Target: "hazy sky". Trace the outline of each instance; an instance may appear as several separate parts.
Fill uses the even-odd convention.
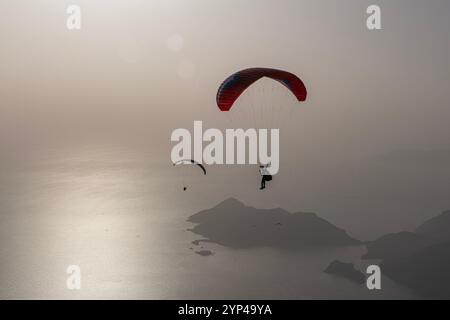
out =
[[[233,71],[250,66],[266,66],[287,69],[299,75],[305,82],[309,91],[309,98],[302,111],[295,114],[296,132],[295,140],[304,152],[316,152],[319,144],[321,153],[316,156],[362,155],[398,148],[440,148],[448,146],[450,107],[448,93],[450,81],[450,44],[448,40],[450,5],[448,1],[433,0],[433,5],[420,1],[376,1],[382,8],[382,31],[368,31],[365,26],[365,8],[374,1],[185,1],[3,1],[0,5],[1,46],[0,55],[0,80],[2,140],[36,138],[46,130],[61,136],[74,131],[94,134],[106,130],[155,138],[166,139],[173,127],[191,127],[193,119],[200,119],[214,126],[223,119],[215,106],[215,90],[222,80]],[[66,30],[66,7],[74,2],[82,8],[82,31]]]
[[[293,165],[280,170],[295,170],[301,164],[316,172],[398,149],[448,149],[450,102],[448,91],[450,84],[450,43],[448,36],[450,28],[450,2],[446,0],[420,1],[416,0],[378,1],[353,0],[339,1],[194,0],[126,1],[99,0],[73,1],[13,1],[0,2],[0,146],[3,156],[25,150],[32,145],[66,144],[73,140],[83,143],[115,143],[121,140],[139,143],[164,159],[169,158],[171,146],[169,141],[171,130],[181,127],[191,128],[193,120],[203,120],[207,127],[227,126],[227,122],[215,105],[216,90],[221,81],[232,72],[246,67],[263,66],[288,70],[300,76],[308,88],[308,98],[291,117],[292,129],[282,143],[281,157]],[[375,3],[382,7],[382,31],[369,31],[366,27],[366,7]],[[82,30],[69,32],[66,27],[66,9],[69,4],[79,4],[82,11]]]

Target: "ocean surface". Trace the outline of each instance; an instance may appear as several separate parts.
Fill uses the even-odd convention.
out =
[[[189,188],[183,192],[178,174],[166,157],[154,157],[150,154],[135,154],[131,151],[96,147],[50,151],[35,159],[2,167],[0,171],[0,299],[254,299],[407,299],[416,297],[411,291],[383,277],[381,291],[371,291],[348,280],[323,273],[328,264],[335,259],[354,262],[362,271],[367,263],[358,259],[365,251],[364,247],[355,247],[297,252],[263,248],[236,250],[209,243],[203,244],[205,250],[214,251],[212,256],[200,256],[194,252],[198,249],[191,242],[201,237],[186,230],[192,226],[186,219],[198,211],[211,207],[231,195],[253,204],[258,201],[258,178],[250,168],[239,173],[245,182],[233,185],[238,169],[211,168],[207,177],[191,175],[182,178],[188,180]],[[78,265],[81,269],[81,290],[69,290],[66,285],[67,275],[66,270],[69,265]],[[271,206],[270,195],[266,195],[260,205]],[[256,191],[245,193],[249,188]]]

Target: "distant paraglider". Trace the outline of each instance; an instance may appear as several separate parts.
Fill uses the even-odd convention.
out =
[[[203,165],[192,159],[183,159],[175,162],[173,164],[173,166],[186,165],[188,165],[198,167],[201,172],[203,172],[203,176],[207,174],[205,167]],[[185,191],[187,190],[186,177],[184,173],[182,175],[183,191]]]

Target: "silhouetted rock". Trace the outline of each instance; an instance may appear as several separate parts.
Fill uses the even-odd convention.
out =
[[[208,243],[206,242],[211,242],[210,240],[206,239],[196,239],[198,240],[193,240],[191,243],[197,246],[200,246],[200,243],[204,242]],[[194,230],[189,230],[192,231]]]
[[[213,255],[213,252],[209,250],[202,250],[198,251],[195,251],[196,254],[203,256],[208,256]]]
[[[437,216],[426,221],[415,230],[418,234],[427,236],[431,238],[435,238],[443,241],[450,240],[450,209]]]
[[[381,271],[395,281],[411,288],[425,298],[446,299],[450,299],[450,242],[443,242],[445,243],[436,244],[421,250],[409,256],[405,257],[387,260],[381,264]]]
[[[388,259],[397,258],[410,255],[435,243],[437,243],[431,239],[411,232],[399,232],[401,233],[388,234],[366,244],[368,251],[364,256],[363,254],[362,259]]]
[[[450,299],[450,211],[446,211],[440,215],[428,220],[418,227],[415,233],[409,232],[404,232],[386,235],[368,244],[367,243],[368,253],[362,258],[373,259],[382,259],[381,268],[382,272],[393,280],[414,290],[424,298]]]
[[[349,236],[344,230],[340,229],[313,213],[290,213],[280,208],[270,209],[258,209],[248,206],[233,198],[229,198],[210,209],[204,210],[189,217],[188,221],[198,224],[191,229],[191,231],[208,239],[213,242],[232,248],[245,248],[266,246],[289,249],[298,249],[312,247],[356,245],[361,243]]]
[[[359,284],[361,284],[365,282],[365,275],[360,271],[356,269],[352,263],[345,263],[337,260],[333,260],[330,264],[324,271],[326,273],[331,274],[349,279],[350,280]]]

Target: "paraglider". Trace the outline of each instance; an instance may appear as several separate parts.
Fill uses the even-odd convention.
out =
[[[305,101],[307,96],[307,90],[302,80],[294,74],[286,71],[269,68],[248,68],[234,73],[224,80],[218,89],[216,96],[216,103],[221,112],[228,113],[237,103],[238,98],[246,91],[251,91],[251,87],[259,80],[263,78],[267,78],[279,83],[288,89],[289,96],[287,97],[295,103]],[[276,128],[277,132],[282,126],[286,118],[288,119],[292,117],[280,114],[287,109],[291,112],[293,108],[286,108],[285,104],[288,100],[276,98],[271,92],[269,95],[258,95],[252,100],[244,102],[237,108],[238,114],[241,107],[243,110],[239,115],[239,120],[245,119],[248,114],[250,118],[249,120],[256,127],[262,124],[256,123],[257,119],[263,121],[262,128]],[[266,182],[272,180],[272,175],[276,173],[271,173],[271,166],[260,164],[259,172],[262,178],[260,187],[260,191],[266,188]],[[267,91],[264,85],[262,93]],[[284,88],[279,88],[284,94]],[[294,96],[296,101],[291,97]],[[247,114],[245,109],[248,109]],[[274,123],[278,120],[280,122]]]
[[[203,173],[203,175],[207,175],[206,170],[204,166],[196,161],[192,159],[183,159],[173,163],[173,166],[184,165],[192,165],[198,167]],[[187,190],[187,186],[184,180],[185,180],[183,176],[183,191],[185,191]]]

